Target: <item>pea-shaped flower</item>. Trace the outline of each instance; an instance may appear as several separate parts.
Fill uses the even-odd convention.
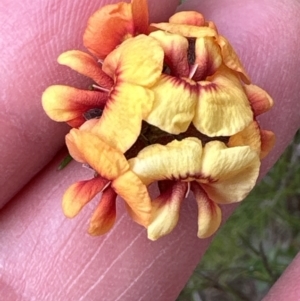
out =
[[[81,125],[85,121],[84,116],[89,110],[97,108],[103,110],[102,115],[98,122],[95,126],[93,132],[101,137],[101,139],[110,145],[124,152],[133,144],[140,133],[142,121],[148,114],[153,107],[154,94],[151,88],[156,82],[161,75],[163,63],[163,51],[158,42],[152,38],[144,35],[140,35],[136,37],[128,39],[117,48],[107,55],[103,64],[99,64],[88,54],[78,51],[70,51],[63,54],[59,57],[59,62],[68,66],[85,75],[90,77],[95,81],[96,85],[95,91],[90,91],[82,90],[71,87],[58,85],[47,88],[43,95],[42,100],[44,109],[51,118],[57,121],[66,121],[71,125],[76,127]]]
[[[66,141],[69,151],[73,158],[79,162],[89,165],[96,172],[96,176],[88,180],[78,182],[69,187],[65,193],[63,199],[63,210],[66,216],[71,218],[77,215],[84,206],[93,198],[98,194],[102,193],[100,201],[91,219],[90,224],[89,233],[93,235],[100,235],[105,233],[111,229],[114,224],[116,217],[116,199],[117,195],[121,196],[127,204],[129,213],[135,221],[145,226],[149,224],[151,209],[150,198],[146,187],[134,172],[130,171],[130,167],[125,157],[121,152],[108,145],[104,142],[96,135],[84,130],[72,129],[66,137]]]
[[[213,234],[219,227],[221,220],[221,211],[218,204],[227,204],[240,201],[245,198],[254,186],[258,176],[260,164],[259,154],[248,146],[241,146],[228,148],[223,142],[217,141],[208,142],[203,148],[201,141],[195,138],[187,138],[181,141],[175,140],[165,146],[157,144],[146,147],[134,158],[129,160],[131,169],[142,181],[147,186],[156,181],[167,184],[162,186],[161,195],[152,201],[152,219],[148,228],[148,237],[153,240],[169,233],[176,226],[179,216],[180,205],[185,198],[189,190],[193,191],[198,207],[198,236],[202,239]]]

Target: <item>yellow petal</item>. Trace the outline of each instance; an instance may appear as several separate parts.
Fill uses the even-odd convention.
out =
[[[250,146],[250,148],[254,150],[259,154],[260,154],[261,150],[261,142],[260,129],[258,124],[256,121],[252,121],[246,128],[234,135],[230,137],[228,143],[226,144],[230,147],[239,146]]]
[[[222,58],[219,47],[213,38],[209,38],[200,38],[196,39],[195,46],[195,64],[198,64],[197,70],[192,79],[196,81],[203,80],[208,76],[213,75],[222,64]]]
[[[101,177],[97,177],[92,179],[78,182],[70,186],[64,194],[63,199],[62,205],[64,214],[68,217],[71,218],[75,217],[86,204],[96,196],[105,186],[109,181]]]
[[[221,222],[222,216],[221,210],[218,205],[214,203],[200,186],[193,181],[191,184],[191,190],[193,191],[198,207],[198,234],[197,234],[199,238],[205,238],[209,237],[215,233],[220,226]]]
[[[169,23],[177,24],[181,24],[199,26],[204,26],[205,24],[205,20],[202,14],[199,13],[195,11],[182,11],[175,14],[169,18]]]
[[[115,190],[118,195],[124,199],[124,200],[132,210],[135,221],[144,226],[148,226],[150,221],[151,213],[151,200],[146,187],[141,181],[135,173],[129,171],[124,174],[120,176],[112,182],[112,186]]]
[[[89,18],[87,27],[83,38],[85,47],[98,58],[103,59],[128,37],[133,36],[134,32],[131,4],[122,2],[116,4],[106,5],[97,11]]]
[[[112,188],[108,188],[103,191],[102,195],[101,200],[93,214],[91,219],[89,228],[88,233],[94,236],[98,235],[102,235],[108,232],[113,226],[115,222],[116,218],[116,199],[117,195]]]
[[[202,147],[201,141],[195,138],[187,138],[181,141],[175,140],[165,146],[158,144],[151,145],[145,148],[134,158],[129,160],[130,166],[132,171],[137,174],[140,179],[147,185],[155,181],[164,180],[184,180],[186,181],[195,176],[197,176],[200,170],[201,163]]]
[[[165,61],[171,71],[171,75],[173,76],[188,77],[190,69],[188,61],[188,52],[189,44],[186,38],[179,35],[166,32],[158,30],[151,33],[150,36],[156,39],[160,44],[164,52],[165,56]]]
[[[150,87],[157,81],[162,72],[164,53],[157,40],[148,36],[140,35],[129,39],[124,42],[116,49],[107,56],[103,64],[103,71],[107,73],[112,78],[116,77],[116,80],[128,83]]]
[[[122,152],[126,152],[134,143],[140,134],[142,121],[149,113],[153,105],[154,93],[149,89],[134,85],[125,83],[123,83],[116,86],[110,94],[104,111],[101,117],[91,131],[99,136],[100,136],[103,141]]]
[[[205,145],[202,159],[201,176],[202,179],[197,180],[206,192],[211,200],[218,203],[231,203],[240,201],[245,198],[255,185],[259,173],[260,161],[257,152],[252,150],[249,146],[242,146],[227,148],[224,143],[217,141],[212,141]]]
[[[260,131],[261,139],[261,150],[260,157],[261,159],[265,158],[272,149],[274,147],[276,140],[275,134],[271,131],[266,130],[262,130]]]
[[[196,128],[202,133],[209,136],[231,136],[242,130],[252,122],[253,118],[253,114],[247,97],[244,92],[243,88],[240,83],[238,78],[228,69],[224,67],[213,76],[207,79],[207,82],[200,82],[201,87],[200,90],[198,103],[195,116],[193,122]]]
[[[80,162],[84,162],[88,164],[102,177],[109,180],[113,180],[119,176],[124,173],[129,169],[129,165],[126,159],[123,154],[105,143],[97,136],[89,132],[84,131],[75,129],[72,129],[66,137],[66,143],[70,153],[72,157],[76,160]]]
[[[83,114],[90,109],[97,108],[104,108],[107,98],[107,93],[98,92],[94,91],[88,91],[82,90],[67,86],[59,85],[55,85],[47,88],[44,92],[42,96],[42,104],[45,111],[48,116],[52,119],[56,121],[63,121],[68,122],[73,121],[72,126],[80,126],[85,120]]]
[[[150,113],[144,120],[166,132],[174,134],[178,134],[186,131],[190,124],[194,116],[196,105],[197,93],[196,95],[195,89],[197,92],[197,86],[193,86],[185,80],[167,75],[162,75],[160,81],[151,89],[154,93],[154,102]]]
[[[93,79],[98,85],[104,88],[109,89],[113,86],[113,81],[107,74],[102,71],[102,67],[98,64],[94,58],[88,54],[81,51],[76,50],[72,50],[62,53],[58,58],[58,62],[63,65],[65,65],[82,74],[88,77]]]
[[[154,23],[150,24],[150,25],[158,29],[159,29],[172,33],[181,35],[185,37],[193,38],[210,37],[215,37],[217,36],[217,32],[213,29],[208,27],[200,27],[193,25],[186,25],[170,23]]]
[[[252,85],[245,85],[244,87],[245,91],[250,103],[255,116],[257,116],[266,112],[272,108],[273,106],[273,100],[268,93],[259,87],[251,84]]]
[[[237,55],[233,48],[225,37],[219,35],[217,38],[217,41],[221,49],[222,56],[223,58],[223,62],[226,66],[232,70],[236,71],[239,74],[241,78],[246,84],[250,84],[250,79],[244,68]]]
[[[179,213],[181,204],[185,197],[187,189],[187,183],[177,181],[167,190],[153,201],[152,202],[152,215],[151,222],[147,228],[148,238],[154,241],[161,237],[170,233],[174,228],[177,224],[179,217]]]

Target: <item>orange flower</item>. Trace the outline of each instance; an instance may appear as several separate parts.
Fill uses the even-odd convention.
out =
[[[207,23],[201,14],[194,12],[180,12],[170,18],[170,23],[159,23],[150,25],[158,29],[149,35],[158,40],[165,53],[165,61],[169,69],[169,74],[164,74],[152,89],[156,95],[153,108],[147,117],[146,121],[172,134],[178,134],[186,131],[191,121],[200,133],[210,136],[229,136],[241,131],[253,121],[253,114],[250,104],[240,79],[247,83],[251,83],[235,52],[227,40],[218,34],[213,23]]]
[[[66,142],[70,153],[73,158],[79,162],[87,164],[94,169],[97,174],[94,178],[76,183],[69,187],[65,193],[63,199],[63,210],[66,216],[72,218],[77,215],[86,204],[99,193],[102,192],[101,200],[94,213],[90,222],[89,233],[93,235],[100,235],[105,233],[113,227],[116,217],[116,207],[115,203],[117,195],[121,196],[127,204],[129,212],[134,220],[142,225],[147,226],[149,222],[151,209],[150,199],[146,187],[137,176],[129,169],[129,164],[124,156],[121,152],[106,144],[97,136],[84,130],[72,129],[66,137]]]
[[[152,108],[154,98],[154,94],[150,89],[160,77],[163,63],[163,51],[156,40],[143,34],[136,37],[128,39],[108,55],[101,66],[88,54],[78,51],[69,51],[63,54],[59,58],[59,62],[70,67],[78,72],[90,77],[95,81],[97,85],[95,91],[87,91],[65,86],[58,85],[49,87],[43,94],[42,101],[44,109],[51,118],[57,121],[66,121],[72,126],[79,127],[85,120],[83,115],[94,109],[100,109],[103,113],[93,132],[98,135],[108,144],[124,152],[133,144],[140,133],[142,119],[146,117]],[[139,53],[138,57],[135,53]]]
[[[63,198],[63,210],[66,216],[73,217],[98,193],[102,193],[101,200],[91,219],[89,233],[93,235],[104,234],[113,227],[116,217],[116,199],[119,194],[124,200],[130,216],[137,222],[147,228],[149,238],[155,240],[171,231],[177,224],[181,204],[191,189],[198,205],[198,236],[202,239],[213,234],[221,224],[221,210],[218,205],[241,201],[254,186],[259,173],[260,159],[267,155],[275,143],[274,133],[260,128],[256,117],[272,108],[273,100],[264,90],[252,84],[232,46],[223,36],[219,35],[215,24],[196,12],[180,12],[172,16],[167,23],[148,24],[147,0],[132,0],[130,4],[124,2],[105,6],[96,12],[89,20],[84,36],[84,44],[92,55],[76,50],[66,52],[59,56],[58,62],[92,79],[95,83],[90,91],[61,85],[51,86],[44,92],[42,100],[44,110],[53,120],[66,122],[74,128],[66,137],[66,142],[71,155],[75,160],[89,165],[95,172],[94,178],[76,183],[69,187]],[[158,181],[161,194],[151,202],[146,186]],[[164,143],[171,142],[166,145],[154,144],[158,142]]]
[[[87,49],[99,59],[103,59],[120,44],[127,39],[135,36],[139,34],[148,34],[148,26],[149,21],[147,0],[132,0],[130,4],[122,2],[116,4],[106,5],[94,13],[89,19],[87,28],[84,34],[84,44]]]
[[[148,227],[148,238],[155,240],[162,236],[167,234],[176,226],[179,216],[180,206],[190,188],[193,192],[198,206],[198,236],[202,239],[213,234],[219,227],[221,220],[221,211],[218,204],[226,204],[241,201],[251,190],[255,184],[259,171],[260,162],[258,154],[248,146],[233,147],[229,148],[223,143],[219,141],[211,141],[203,147],[201,141],[195,138],[187,138],[181,141],[175,140],[165,146],[156,144],[145,148],[134,158],[129,161],[131,169],[142,181],[146,186],[156,181],[167,181],[161,189],[161,195],[152,202],[152,219]]]

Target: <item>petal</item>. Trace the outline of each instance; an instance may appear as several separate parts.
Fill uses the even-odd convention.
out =
[[[103,59],[112,51],[126,39],[134,35],[134,28],[131,5],[123,2],[115,4],[106,5],[97,11],[90,17],[83,39],[85,47],[98,58]]]
[[[199,95],[199,99],[195,115],[193,122],[196,128],[202,133],[209,136],[230,136],[242,130],[252,122],[253,118],[253,114],[248,100],[240,83],[238,78],[228,69],[224,67],[213,76],[207,79],[207,82],[200,82],[201,87]]]
[[[93,214],[91,219],[89,228],[88,233],[94,236],[98,235],[102,235],[108,232],[113,226],[115,222],[116,218],[116,199],[117,195],[112,188],[108,188],[103,191],[102,195],[101,200]]]
[[[135,35],[142,34],[148,34],[149,20],[148,5],[147,0],[132,0],[131,7],[132,5],[132,13],[135,30]]]
[[[209,237],[215,233],[220,226],[222,217],[221,208],[220,210],[219,206],[212,201],[201,187],[201,186],[194,182],[191,182],[191,190],[193,191],[198,207],[198,234],[197,234],[199,238],[205,238]]]
[[[227,148],[224,143],[217,141],[213,141],[205,144],[202,160],[201,177],[198,181],[211,199],[217,203],[231,203],[240,201],[245,198],[254,186],[256,182],[259,172],[260,162],[258,154],[248,146],[242,146]]]
[[[145,87],[150,87],[157,81],[161,74],[163,66],[163,61],[164,55],[163,50],[160,46],[159,42],[153,38],[144,35],[140,35],[136,37],[129,39],[124,42],[116,49],[108,55],[103,64],[103,71],[113,78],[117,77],[117,80],[138,85],[141,85]]]
[[[150,24],[150,25],[158,29],[159,29],[172,33],[181,35],[188,38],[192,38],[211,37],[215,37],[217,36],[217,32],[213,29],[208,27],[200,27],[192,25],[187,25],[168,23],[154,23]]]
[[[148,123],[160,128],[162,130],[174,134],[178,134],[186,131],[190,124],[195,114],[197,94],[196,95],[197,86],[191,84],[186,80],[166,75],[162,75],[158,83],[151,89],[154,93],[154,102],[150,113],[145,119]]]
[[[169,23],[177,24],[181,24],[199,26],[204,26],[205,24],[205,20],[203,15],[195,11],[183,11],[175,14],[169,18]]]
[[[249,85],[245,85],[244,87],[245,91],[250,103],[255,116],[257,116],[266,112],[272,108],[273,106],[273,100],[268,93],[256,85],[251,84]]]
[[[118,195],[123,198],[132,211],[134,220],[140,224],[147,227],[150,221],[151,213],[151,200],[146,187],[141,181],[135,173],[128,171],[116,179],[112,182],[112,186],[115,190]]]
[[[238,57],[236,53],[233,48],[225,37],[219,35],[217,38],[217,41],[221,49],[221,51],[223,59],[223,63],[229,68],[234,71],[238,72],[241,78],[246,84],[250,84],[250,79]]]
[[[102,67],[97,63],[93,57],[88,54],[81,51],[76,50],[72,50],[63,53],[58,57],[58,61],[61,65],[65,65],[76,71],[81,74],[93,79],[98,85],[104,88],[110,89],[113,85],[113,81],[107,74],[102,71]]]
[[[129,165],[126,159],[123,154],[105,143],[97,136],[89,132],[84,131],[75,129],[72,129],[69,134],[66,135],[66,143],[69,150],[71,156],[76,160],[80,162],[84,162],[90,165],[98,174],[104,178],[109,180],[113,180],[120,175],[124,173],[129,169]]]
[[[255,121],[253,121],[245,129],[230,137],[228,143],[226,144],[230,147],[239,146],[250,146],[250,148],[254,150],[259,154],[260,154],[261,150],[261,140],[260,129],[258,123]]]
[[[222,63],[222,58],[219,46],[217,44],[213,38],[200,38],[196,39],[195,48],[195,56],[196,54],[195,63],[198,65],[197,70],[192,79],[196,81],[203,80],[207,77],[215,73]]]
[[[64,214],[68,217],[71,218],[75,217],[87,203],[95,197],[107,184],[108,180],[101,177],[97,177],[92,179],[78,182],[70,186],[64,194],[62,204]]]
[[[159,41],[160,45],[164,51],[166,64],[167,64],[171,71],[171,75],[173,76],[188,77],[189,73],[188,52],[189,44],[187,39],[181,36],[176,34],[172,34],[162,31],[158,30],[151,33],[150,36],[154,38]]]
[[[104,108],[107,98],[107,93],[98,92],[94,91],[90,91],[82,90],[67,86],[59,85],[55,85],[47,88],[42,96],[42,104],[45,111],[50,118],[56,121],[61,121],[70,122],[71,120],[73,126],[80,126],[85,120],[82,114],[90,109],[97,108]]]
[[[260,157],[261,159],[265,158],[272,149],[274,147],[276,140],[275,134],[271,131],[266,130],[262,130],[260,131],[261,139],[261,150]]]
[[[116,86],[109,96],[105,109],[101,117],[92,130],[92,132],[100,136],[103,141],[122,152],[126,152],[134,143],[138,137],[141,131],[142,119],[148,115],[153,105],[154,93],[149,89],[134,85],[125,83],[123,83]]]
[[[206,21],[205,23],[205,27],[206,26],[213,29],[217,32],[218,32],[217,28],[214,22],[212,21]]]
[[[147,185],[155,181],[164,180],[183,180],[187,181],[199,173],[201,164],[202,146],[201,141],[195,138],[187,138],[181,141],[175,140],[165,146],[158,144],[154,144],[147,147],[140,151],[137,157],[129,160],[129,163],[132,171],[137,174],[140,179]]]
[[[152,202],[152,215],[151,222],[147,228],[148,238],[154,241],[161,237],[170,233],[174,228],[177,224],[179,217],[179,213],[181,204],[185,197],[187,189],[187,183],[176,181],[170,188],[158,197]]]

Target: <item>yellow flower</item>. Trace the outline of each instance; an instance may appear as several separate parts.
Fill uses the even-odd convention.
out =
[[[106,57],[101,67],[90,55],[79,51],[69,51],[61,55],[58,60],[62,64],[66,65],[80,73],[90,77],[95,81],[97,85],[95,91],[90,91],[82,90],[71,87],[58,85],[49,87],[43,94],[42,101],[44,109],[51,118],[57,121],[66,121],[72,126],[78,127],[85,121],[84,115],[91,110],[96,109],[103,111],[102,115],[98,122],[94,127],[93,132],[98,135],[108,144],[124,152],[133,144],[140,133],[142,119],[146,117],[152,108],[153,104],[154,95],[150,88],[155,84],[161,74],[163,62],[163,51],[158,42],[152,38],[144,35],[140,35],[136,37],[128,39]]]
[[[250,80],[232,47],[226,39],[218,34],[213,24],[205,22],[201,14],[194,12],[180,12],[170,18],[170,23],[150,24],[158,29],[149,35],[158,40],[165,53],[165,61],[169,69],[167,74],[163,74],[152,89],[156,95],[153,108],[147,117],[146,121],[172,134],[178,134],[186,131],[191,121],[200,133],[210,136],[229,136],[241,131],[253,121],[253,113],[241,80],[248,84]]]
[[[228,148],[225,144],[219,141],[210,141],[203,147],[201,141],[195,138],[187,138],[181,141],[175,140],[165,146],[156,144],[146,147],[134,158],[129,160],[131,169],[142,181],[146,186],[156,181],[166,181],[166,185],[162,186],[161,195],[152,202],[152,220],[148,227],[148,237],[153,240],[169,233],[176,226],[179,216],[179,210],[181,204],[190,188],[194,195],[199,208],[198,215],[198,236],[202,239],[213,234],[219,227],[221,220],[221,211],[218,204],[226,204],[241,201],[251,190],[255,184],[259,171],[260,162],[258,154],[248,146],[241,146]]]
[[[90,222],[89,233],[93,235],[100,235],[105,233],[113,227],[116,217],[116,207],[115,203],[117,195],[121,196],[127,204],[129,212],[134,220],[144,226],[148,225],[150,219],[151,207],[150,198],[146,187],[137,176],[129,169],[129,164],[123,154],[119,151],[108,145],[97,136],[84,130],[72,129],[66,137],[66,142],[70,153],[73,158],[79,162],[87,164],[96,171],[96,175],[94,178],[76,183],[69,187],[65,193],[63,199],[63,210],[66,216],[72,218],[77,215],[86,204],[99,193],[102,192],[101,200],[94,213]]]

